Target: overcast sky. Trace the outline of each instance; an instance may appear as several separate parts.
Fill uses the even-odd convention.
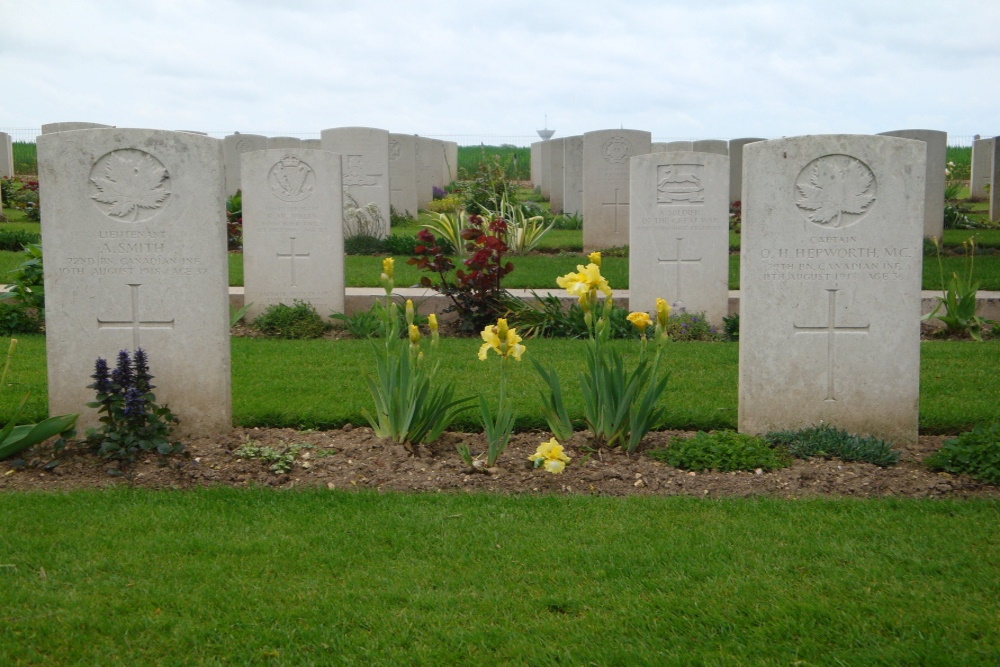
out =
[[[315,136],[324,128],[359,125],[430,136],[501,137],[531,136],[547,125],[560,137],[616,127],[649,130],[657,140],[758,136],[768,138],[814,133],[868,133],[915,128],[946,130],[951,136],[1000,135],[1000,0],[606,0],[508,1],[304,0],[0,0],[0,132],[63,121],[89,121],[124,127]]]

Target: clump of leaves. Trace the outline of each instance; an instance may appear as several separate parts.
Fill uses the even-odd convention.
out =
[[[956,438],[945,441],[940,449],[924,459],[924,464],[933,470],[939,470],[955,474],[967,474],[976,479],[994,485],[1000,485],[1000,422],[985,426],[978,426]]]
[[[421,284],[446,296],[451,303],[444,311],[458,314],[458,328],[462,333],[474,334],[504,315],[509,296],[502,286],[502,279],[514,269],[513,263],[502,261],[508,247],[502,239],[506,231],[506,222],[501,219],[486,220],[476,214],[468,217],[468,225],[460,234],[469,255],[462,263],[464,267],[455,271],[453,281],[447,274],[456,267],[445,253],[445,249],[426,228],[417,233],[418,245],[415,249],[415,256],[406,261],[422,270],[439,275],[439,282],[435,284],[428,276],[421,276]]]
[[[716,327],[708,322],[703,312],[697,313],[690,313],[680,307],[670,316],[667,331],[671,339],[678,341],[718,341],[724,338],[718,331]]]
[[[763,470],[769,471],[790,466],[790,458],[785,452],[771,447],[765,439],[761,437],[738,433],[734,431],[725,431],[699,432],[688,438],[672,438],[667,448],[649,450],[649,456],[675,467],[696,472],[711,470],[722,472]]]
[[[848,462],[864,462],[883,467],[895,465],[900,457],[900,453],[892,448],[890,443],[872,436],[858,436],[822,423],[821,425],[795,431],[781,431],[768,433],[765,438],[771,445],[784,450],[796,458],[807,459],[814,456],[839,459]]]
[[[36,333],[42,330],[44,323],[44,299],[42,249],[39,244],[27,244],[23,250],[23,261],[17,268],[9,272],[11,286],[6,292],[0,293],[0,333],[7,336],[16,333]]]
[[[267,336],[285,339],[306,339],[319,338],[329,329],[330,325],[318,313],[313,305],[307,302],[295,299],[292,306],[284,304],[278,304],[270,306],[252,322],[252,326]]]
[[[297,443],[279,449],[247,439],[233,454],[239,458],[250,460],[259,460],[268,465],[270,471],[276,474],[287,474],[292,468],[299,452],[311,446]]]
[[[183,449],[181,443],[169,441],[172,425],[179,421],[166,406],[159,406],[152,391],[154,387],[146,353],[140,348],[134,351],[134,359],[126,349],[119,352],[115,369],[111,370],[103,358],[96,359],[93,383],[87,386],[96,391],[96,400],[87,404],[88,407],[97,408],[102,426],[87,432],[87,443],[102,457],[132,463],[139,452],[157,453],[162,456],[180,453]]]
[[[228,249],[231,251],[242,249],[243,243],[242,193],[240,189],[235,194],[227,198],[226,207],[227,231],[227,237]]]

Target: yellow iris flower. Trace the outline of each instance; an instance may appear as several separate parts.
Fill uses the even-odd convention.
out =
[[[602,258],[600,251],[594,251],[588,255],[589,262],[594,264],[600,267]]]
[[[645,331],[646,327],[650,325],[652,321],[648,313],[644,312],[632,312],[627,316],[627,320],[635,326],[642,333]]]
[[[506,319],[499,318],[496,325],[487,325],[480,334],[484,342],[479,351],[478,356],[479,360],[485,360],[490,349],[494,349],[502,358],[512,357],[519,362],[526,348],[521,344],[522,338],[516,333],[516,329],[508,328]]]
[[[528,457],[529,460],[535,462],[536,467],[540,465],[544,467],[548,472],[555,473],[561,473],[571,458],[563,453],[563,448],[554,437],[548,441],[541,443],[538,447],[535,454]]]
[[[557,285],[567,290],[570,295],[581,297],[588,295],[592,290],[599,290],[607,297],[612,296],[612,291],[606,279],[601,275],[599,265],[592,262],[585,266],[577,264],[577,272],[572,272],[557,278]]]
[[[657,297],[656,302],[657,324],[663,329],[667,328],[670,307],[665,300]]]

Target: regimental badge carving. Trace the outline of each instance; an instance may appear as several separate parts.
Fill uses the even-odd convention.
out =
[[[657,202],[663,204],[680,202],[704,204],[704,189],[700,176],[703,165],[691,164],[670,164],[657,166]]]
[[[343,185],[348,186],[373,186],[377,184],[377,175],[365,174],[361,155],[347,155],[344,167]]]
[[[91,192],[90,197],[107,216],[123,222],[144,222],[159,214],[163,209],[170,196],[170,177],[164,165],[153,155],[137,149],[120,149],[104,155],[95,162],[90,173]]]
[[[624,164],[634,153],[631,143],[624,136],[615,135],[608,139],[602,146],[602,153],[606,161],[615,164]]]
[[[401,150],[399,140],[389,140],[389,159],[393,161],[399,159]]]
[[[859,222],[871,209],[877,197],[877,184],[873,173],[867,165],[853,157],[841,154],[833,154],[818,158],[807,165],[796,178],[795,184],[797,197],[795,204],[808,221],[827,228],[844,228]]]
[[[253,141],[245,139],[240,139],[236,144],[236,152],[240,154],[258,149]]]
[[[313,169],[296,155],[288,153],[281,160],[274,164],[268,174],[268,184],[273,195],[278,199],[289,202],[296,202],[304,200],[312,194],[315,184],[316,177]]]

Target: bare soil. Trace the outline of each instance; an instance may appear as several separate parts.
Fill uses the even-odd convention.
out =
[[[392,442],[377,438],[369,427],[348,427],[322,432],[299,432],[289,429],[235,429],[221,437],[196,439],[185,443],[185,455],[163,459],[150,455],[127,467],[101,459],[77,444],[56,453],[48,443],[23,452],[21,458],[0,462],[0,491],[48,491],[125,486],[159,489],[186,489],[209,486],[294,488],[371,489],[411,492],[485,492],[502,494],[677,495],[705,497],[843,497],[1000,498],[1000,489],[963,476],[930,472],[920,461],[940,446],[945,436],[922,436],[915,445],[900,448],[901,462],[885,469],[869,464],[820,459],[796,460],[791,467],[773,472],[695,473],[674,468],[647,455],[649,449],[666,446],[671,438],[690,434],[674,431],[652,433],[643,441],[640,451],[630,456],[619,451],[593,447],[584,433],[577,433],[565,447],[573,462],[559,475],[532,468],[528,458],[549,433],[516,434],[493,470],[472,469],[461,462],[454,446],[465,441],[475,453],[483,449],[482,434],[447,433],[436,442],[413,453]],[[284,450],[294,445],[302,445],[288,473],[272,472],[264,461],[240,458],[234,452],[248,442]]]

